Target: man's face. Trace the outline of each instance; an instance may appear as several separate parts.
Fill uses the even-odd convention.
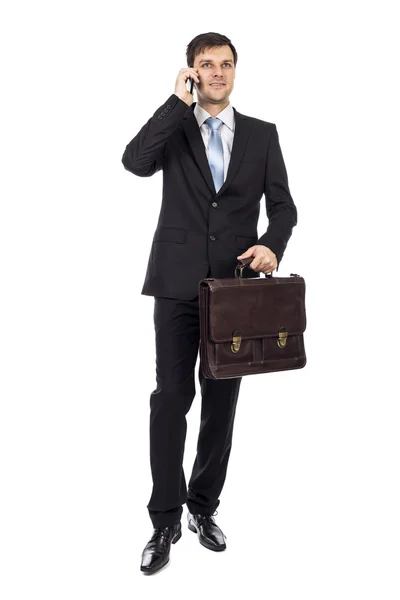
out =
[[[198,72],[200,83],[196,84],[197,93],[199,101],[203,104],[207,103],[216,104],[226,103],[233,88],[235,75],[235,69],[232,51],[228,45],[224,45],[219,48],[216,47],[207,49],[204,53],[197,55],[194,62],[194,67]],[[214,85],[220,81],[223,85]]]

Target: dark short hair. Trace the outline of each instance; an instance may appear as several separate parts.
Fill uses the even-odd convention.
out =
[[[188,67],[193,67],[195,58],[199,54],[203,53],[207,49],[213,47],[220,47],[227,44],[231,49],[234,61],[234,65],[236,68],[237,60],[237,53],[235,48],[231,42],[230,39],[223,35],[213,32],[209,32],[196,36],[188,45],[186,51],[187,63]]]

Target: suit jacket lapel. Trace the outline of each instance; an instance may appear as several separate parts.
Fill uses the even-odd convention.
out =
[[[231,155],[226,179],[217,194],[216,192],[211,171],[199,126],[193,112],[196,103],[192,103],[186,112],[182,122],[182,126],[187,138],[195,159],[202,173],[207,184],[214,196],[219,196],[228,187],[234,176],[239,166],[247,145],[251,127],[251,122],[233,107],[235,118],[235,129]]]

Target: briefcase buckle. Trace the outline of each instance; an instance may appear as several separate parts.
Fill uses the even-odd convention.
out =
[[[286,345],[287,338],[288,334],[287,330],[286,330],[282,328],[278,333],[278,337],[277,344],[280,348],[284,348]]]
[[[241,333],[240,331],[235,331],[233,334],[233,339],[231,345],[232,352],[236,353],[239,351],[241,343],[242,338]]]

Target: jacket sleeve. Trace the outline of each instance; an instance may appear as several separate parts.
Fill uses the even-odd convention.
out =
[[[151,176],[163,167],[163,157],[167,139],[176,130],[189,106],[175,94],[172,94],[165,103],[160,106],[132,140],[128,143],[122,157],[122,162],[126,170],[142,177],[147,177]]]
[[[258,240],[257,244],[265,245],[273,251],[277,258],[278,263],[277,270],[289,240],[292,234],[292,229],[297,223],[297,210],[290,193],[286,169],[279,142],[278,132],[275,125],[273,125],[270,142],[268,150],[267,163],[264,188],[266,205],[266,211],[269,223],[267,230]]]

